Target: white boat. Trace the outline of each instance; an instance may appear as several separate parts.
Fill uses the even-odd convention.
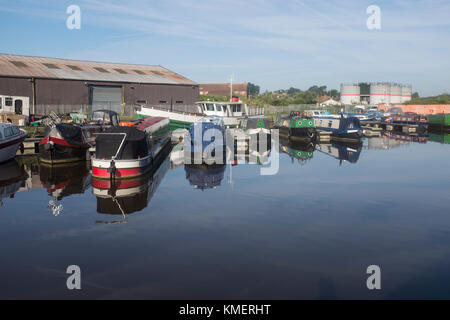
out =
[[[151,107],[143,106],[140,111],[137,112],[138,115],[142,117],[159,117],[168,118],[170,122],[170,126],[171,130],[180,129],[189,129],[190,125],[196,122],[206,115],[202,113],[176,111],[162,108],[155,107]]]
[[[245,114],[246,105],[241,102],[223,102],[205,101],[203,102],[198,102],[197,105],[202,113],[208,116],[217,116],[222,118],[224,123],[225,127],[238,127],[241,119]]]
[[[19,127],[15,125],[7,123],[0,123],[0,163],[8,161],[14,158],[20,145],[21,145],[27,136],[27,132],[23,130],[19,129]]]
[[[226,102],[204,101],[202,102],[197,102],[195,107],[194,112],[185,112],[154,107],[148,107],[144,106],[136,113],[144,118],[149,116],[156,117],[164,117],[169,119],[171,130],[182,128],[188,129],[190,125],[198,121],[206,116],[217,116],[223,119],[225,127],[238,127],[242,118],[249,116],[251,112],[248,109],[247,105],[241,102]],[[254,116],[261,116],[260,113]]]

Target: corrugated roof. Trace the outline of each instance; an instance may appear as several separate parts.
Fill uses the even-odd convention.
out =
[[[34,57],[4,54],[0,54],[0,76],[27,77],[91,81],[125,82],[138,83],[179,84],[196,85],[196,83],[172,71],[160,66],[154,66],[112,63],[83,61],[53,58]]]

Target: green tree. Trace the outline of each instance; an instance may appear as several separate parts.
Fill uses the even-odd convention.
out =
[[[260,94],[260,86],[254,84],[249,82],[248,85],[248,94],[251,96],[256,96]]]

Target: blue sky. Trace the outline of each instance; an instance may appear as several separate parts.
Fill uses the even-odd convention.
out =
[[[360,1],[314,0],[146,0],[104,0],[0,0],[1,41],[0,52],[6,53],[115,62],[161,65],[180,73],[199,83],[227,82],[232,73],[237,82],[249,81],[258,84],[265,90],[294,87],[305,89],[315,84],[326,85],[330,88],[338,88],[341,82],[374,81],[392,81],[409,84],[422,95],[433,95],[450,91],[450,1],[432,0]],[[66,26],[66,8],[73,4],[79,5],[82,12],[81,30],[69,30]],[[381,7],[381,30],[368,30],[366,8],[373,4]]]

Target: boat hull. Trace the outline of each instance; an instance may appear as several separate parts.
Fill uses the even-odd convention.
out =
[[[330,116],[327,117],[322,117],[314,118],[315,123],[317,130],[331,132],[331,139],[334,140],[344,142],[359,142],[362,136],[362,131],[360,125],[359,119],[354,117]]]
[[[92,159],[92,176],[97,179],[113,179],[117,180],[126,179],[134,179],[142,176],[150,172],[153,168],[155,162],[165,149],[170,147],[170,138],[168,135],[154,146],[147,156],[139,159],[121,160]]]
[[[88,155],[87,157],[89,146],[87,145],[72,145],[63,139],[59,139],[51,137],[47,137],[42,139],[39,145],[40,161],[44,163],[51,164],[63,164],[79,162],[88,160]]]
[[[434,115],[430,115],[428,116],[429,124],[428,128],[432,131],[442,130],[443,131],[450,132],[450,114],[438,114]]]
[[[292,141],[301,142],[307,142],[315,140],[316,134],[314,120],[310,119],[292,119],[288,119],[280,120],[274,127],[279,130],[280,137],[288,139]]]
[[[19,138],[8,142],[2,143],[0,141],[0,163],[3,163],[13,159],[16,155],[19,148],[25,139],[25,135],[24,135]]]
[[[362,136],[360,131],[355,131],[357,132],[352,132],[336,133],[332,133],[331,137],[333,140],[345,142],[359,142]]]

